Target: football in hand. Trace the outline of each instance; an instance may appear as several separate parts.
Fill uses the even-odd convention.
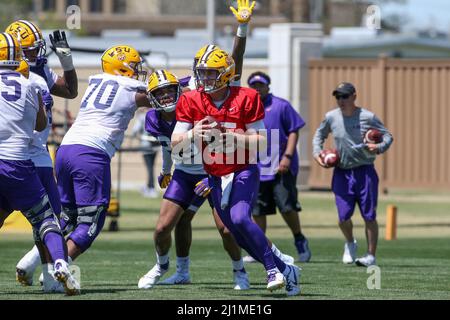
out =
[[[372,128],[367,131],[364,136],[364,143],[367,144],[377,144],[382,142],[383,140],[383,135],[379,130],[375,129]]]
[[[210,116],[206,116],[208,123],[211,127],[211,129],[215,129],[220,131],[221,132],[225,132],[225,128],[221,125],[221,123],[217,121],[214,117]]]
[[[325,149],[327,150],[322,150],[319,156],[324,164],[328,166],[329,167],[334,167],[338,165],[340,160],[339,155],[336,149]]]

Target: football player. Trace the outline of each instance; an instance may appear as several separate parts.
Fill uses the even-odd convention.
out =
[[[52,113],[53,99],[51,94],[64,98],[71,99],[76,98],[78,82],[76,72],[72,62],[71,51],[66,39],[65,33],[56,29],[50,37],[52,48],[60,60],[64,73],[63,77],[58,76],[53,70],[49,68],[45,57],[46,49],[46,44],[41,31],[34,23],[24,20],[18,20],[6,27],[6,32],[19,40],[24,53],[24,58],[30,67],[29,80],[37,85],[42,95],[48,120],[47,127],[42,132],[34,131],[30,150],[31,159],[35,166],[39,177],[49,197],[50,203],[56,215],[60,216],[61,208],[60,198],[53,173],[53,164],[47,149],[47,141],[52,125]],[[16,278],[22,285],[32,285],[34,272],[40,261],[40,255],[43,268],[42,280],[44,292],[63,291],[63,287],[51,277],[52,265],[48,254],[43,247],[34,246],[16,265]]]
[[[264,135],[260,132],[264,129],[264,109],[256,90],[229,85],[235,76],[235,67],[234,60],[227,52],[216,49],[200,58],[195,69],[197,90],[184,93],[177,104],[176,113],[177,122],[172,137],[172,145],[174,151],[186,149],[194,140],[202,150],[201,158],[205,170],[209,175],[208,183],[211,188],[212,201],[222,221],[235,238],[238,244],[257,260],[263,264],[267,272],[267,289],[271,291],[286,286],[287,295],[298,295],[300,291],[298,280],[300,276],[299,268],[294,265],[287,265],[272,252],[268,240],[262,231],[251,219],[252,208],[256,200],[259,186],[259,172],[256,161],[252,161],[255,145],[262,145],[266,143]]]
[[[89,85],[83,97],[77,118],[63,139],[56,155],[55,166],[58,190],[60,194],[63,209],[61,213],[61,229],[68,234],[67,242],[69,257],[74,260],[89,248],[103,227],[110,200],[111,184],[110,162],[112,157],[122,144],[125,131],[138,106],[151,107],[145,92],[145,85],[140,79],[147,74],[142,69],[142,59],[136,49],[126,45],[119,45],[107,49],[102,56],[101,60],[103,73],[91,76],[89,80]]]
[[[33,129],[40,131],[44,130],[48,124],[41,96],[37,92],[37,86],[15,70],[20,64],[21,54],[20,45],[16,38],[7,33],[1,33],[0,38],[0,73],[1,77],[0,86],[1,90],[0,103],[3,112],[0,115],[0,211],[2,216],[6,216],[14,210],[20,210],[32,225],[34,241],[47,248],[51,259],[54,263],[54,277],[63,284],[66,294],[71,295],[79,294],[80,290],[79,285],[69,271],[67,259],[67,248],[56,216],[33,163],[30,159],[29,145],[33,138]]]
[[[146,122],[145,129],[161,142],[163,157],[163,168],[158,180],[161,188],[167,188],[161,206],[159,217],[154,235],[154,240],[157,253],[157,264],[139,280],[138,288],[148,289],[154,286],[168,270],[169,264],[169,251],[171,244],[171,232],[175,227],[175,239],[177,255],[177,270],[175,274],[164,280],[160,284],[183,284],[190,283],[189,264],[190,264],[189,253],[192,237],[191,221],[197,211],[207,198],[201,196],[197,196],[194,192],[195,185],[201,180],[205,178],[206,174],[201,163],[197,164],[177,162],[173,174],[171,174],[172,160],[170,138],[176,123],[175,114],[175,108],[181,94],[181,90],[178,79],[173,74],[166,70],[157,70],[150,75],[147,94],[155,109],[149,110],[146,116]],[[232,260],[235,285],[234,290],[245,290],[251,288],[240,252],[240,249],[229,232],[225,231],[223,225],[215,212],[215,220],[223,241],[224,247]]]

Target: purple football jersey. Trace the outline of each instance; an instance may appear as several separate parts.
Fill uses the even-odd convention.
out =
[[[294,109],[288,101],[270,94],[264,99],[265,115],[264,122],[267,133],[267,139],[268,143],[267,152],[268,158],[260,161],[258,165],[261,171],[261,181],[269,181],[274,179],[278,165],[287,147],[288,137],[290,133],[295,132],[305,126],[305,122],[299,114]],[[299,170],[299,160],[297,151],[297,147],[292,157],[290,169],[293,175],[296,176]],[[272,135],[278,134],[278,140],[271,144]],[[272,148],[278,146],[274,151]],[[277,140],[275,135],[273,140]]]

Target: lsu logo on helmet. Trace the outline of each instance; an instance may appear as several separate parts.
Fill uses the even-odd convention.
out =
[[[166,70],[156,70],[150,75],[147,90],[147,95],[149,100],[156,109],[166,112],[170,112],[174,111],[179,98],[181,94],[181,87],[178,80],[176,76],[170,72]]]
[[[45,57],[46,49],[46,43],[41,31],[35,24],[26,20],[17,20],[12,23],[6,28],[5,32],[9,34],[18,39],[24,53],[24,58],[26,59],[30,66],[35,66],[38,59]]]
[[[7,33],[0,33],[0,66],[7,67],[11,67],[15,69],[19,67],[22,59],[22,52],[19,43],[16,38],[11,35]]]
[[[123,76],[128,77],[139,80],[142,76],[144,79],[147,74],[146,72],[142,70],[142,59],[138,51],[132,47],[127,45],[118,45],[110,48],[105,51],[101,58],[103,72],[109,74]]]
[[[211,93],[226,87],[235,77],[235,63],[232,57],[227,52],[220,49],[216,49],[210,52],[206,51],[205,52],[198,61],[195,68],[196,82],[197,89],[203,90],[204,92]]]

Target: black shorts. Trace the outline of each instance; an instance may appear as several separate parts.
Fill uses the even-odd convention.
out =
[[[276,213],[276,207],[283,214],[294,211],[299,213],[302,209],[298,200],[298,191],[296,185],[296,177],[289,171],[283,175],[279,174],[276,175],[274,180],[268,181],[261,181],[259,190],[257,203],[254,207],[253,214],[255,216],[271,215]]]

